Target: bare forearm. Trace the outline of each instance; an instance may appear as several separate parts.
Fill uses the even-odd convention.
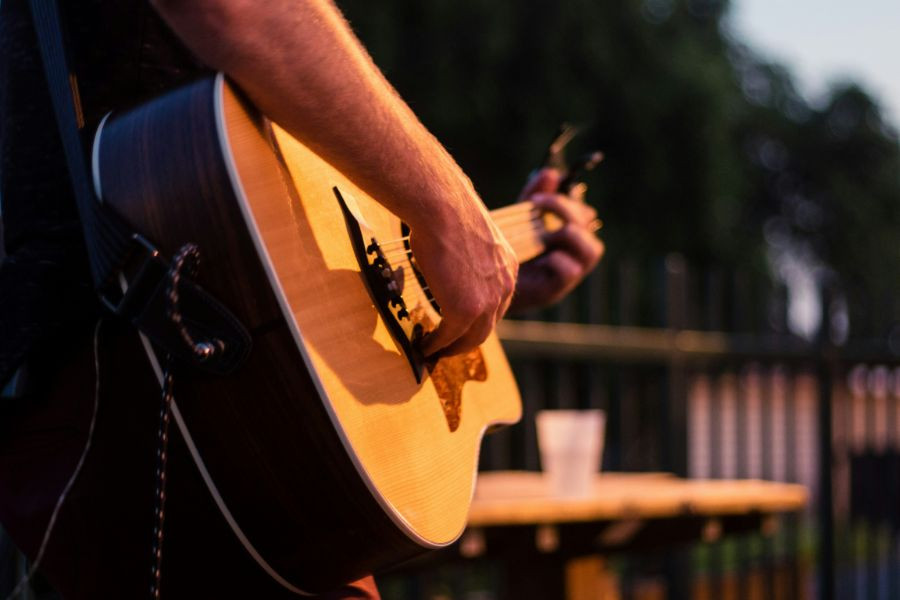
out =
[[[445,206],[478,200],[468,179],[387,83],[330,0],[270,0],[263,2],[228,0],[156,0],[157,10],[188,46],[207,64],[228,74],[243,88],[256,105],[269,117],[341,169],[377,199],[415,227],[418,221],[443,217]]]

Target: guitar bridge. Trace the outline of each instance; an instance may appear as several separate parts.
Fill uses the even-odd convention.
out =
[[[415,344],[423,334],[422,324],[413,323],[409,310],[402,295],[406,275],[404,267],[394,268],[382,250],[372,232],[361,217],[357,216],[336,186],[333,190],[343,212],[352,246],[367,288],[375,306],[381,315],[391,334],[407,358],[417,383],[421,383],[425,372],[425,360],[421,353],[416,349]]]

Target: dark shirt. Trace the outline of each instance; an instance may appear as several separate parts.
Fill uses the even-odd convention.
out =
[[[0,267],[0,386],[30,350],[91,321],[97,310],[87,265],[86,252],[52,108],[44,78],[27,0],[1,0],[0,5],[0,197],[6,258]],[[127,107],[186,82],[204,71],[144,0],[80,0],[76,2],[59,1],[71,67],[77,76],[85,119],[86,142],[97,123],[108,111]]]

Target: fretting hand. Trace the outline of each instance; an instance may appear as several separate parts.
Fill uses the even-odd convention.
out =
[[[509,310],[515,312],[547,306],[560,300],[580,283],[599,261],[604,253],[604,244],[594,233],[598,221],[596,211],[580,199],[583,188],[576,187],[570,196],[557,193],[561,178],[558,169],[544,168],[529,181],[520,196],[520,200],[530,200],[537,208],[553,213],[561,218],[565,223],[563,227],[545,236],[546,252],[540,256],[521,265],[514,296]]]

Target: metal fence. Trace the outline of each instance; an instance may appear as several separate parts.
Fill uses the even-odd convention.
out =
[[[486,440],[483,469],[539,469],[533,414],[542,407],[604,408],[608,414],[604,469],[619,471],[666,471],[697,478],[756,478],[806,484],[812,497],[806,513],[784,517],[778,530],[679,549],[662,556],[625,556],[619,562],[624,587],[633,597],[882,599],[900,597],[900,366],[900,358],[882,342],[851,340],[838,349],[823,335],[813,342],[787,334],[785,294],[767,280],[718,270],[692,268],[676,255],[642,267],[626,262],[610,266],[593,276],[572,299],[556,311],[505,324],[501,332],[519,378],[525,409],[524,424]]]

